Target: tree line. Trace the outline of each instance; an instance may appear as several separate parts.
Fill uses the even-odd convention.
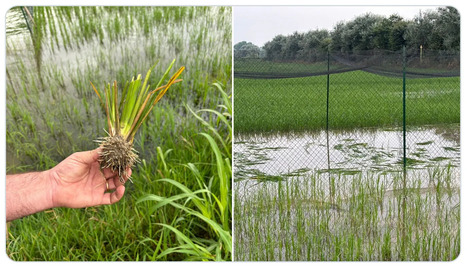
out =
[[[266,43],[261,48],[249,42],[244,41],[237,43],[234,47],[235,57],[264,58],[268,60],[302,60],[313,61],[322,56],[328,51],[344,53],[350,53],[365,50],[387,50],[394,51],[401,50],[404,45],[409,51],[418,52],[421,46],[424,50],[460,51],[460,14],[454,7],[441,7],[434,10],[422,11],[410,21],[396,14],[386,17],[369,13],[357,17],[350,21],[337,23],[331,32],[325,29],[311,30],[305,33],[295,32],[289,35],[278,35]]]

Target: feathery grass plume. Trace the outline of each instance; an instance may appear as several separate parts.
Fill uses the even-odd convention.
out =
[[[135,79],[125,85],[120,101],[118,101],[118,88],[115,80],[112,86],[109,83],[104,89],[104,100],[101,96],[95,86],[90,82],[105,109],[108,127],[107,137],[98,138],[97,142],[100,143],[101,150],[99,156],[100,168],[108,168],[115,172],[119,175],[120,182],[124,183],[126,176],[126,169],[131,168],[138,159],[137,152],[133,147],[133,143],[136,132],[147,118],[149,114],[156,104],[173,84],[181,81],[178,77],[183,71],[185,67],[181,67],[169,80],[167,84],[161,86],[162,82],[166,79],[175,61],[174,59],[152,92],[148,83],[151,72],[156,65],[152,66],[147,73],[143,82],[140,74],[135,81]]]

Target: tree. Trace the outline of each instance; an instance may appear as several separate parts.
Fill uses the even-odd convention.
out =
[[[303,60],[314,61],[318,60],[318,57],[326,53],[331,42],[330,35],[327,30],[316,30],[312,31],[309,31],[303,35],[302,41],[300,45],[301,49],[298,54],[298,57]]]
[[[435,11],[429,10],[422,12],[412,20],[407,20],[396,14],[386,17],[369,13],[359,16],[348,22],[340,22],[335,25],[332,31],[322,30],[314,30],[303,33],[295,32],[289,36],[278,35],[264,45],[262,52],[255,49],[256,53],[263,54],[269,60],[300,60],[313,61],[320,60],[327,50],[336,51],[343,53],[352,53],[356,51],[379,49],[397,51],[406,45],[411,51],[418,50],[421,44],[424,49],[460,51],[460,14],[454,7],[440,7]]]
[[[344,52],[346,50],[346,44],[344,43],[344,39],[345,23],[341,21],[335,25],[332,32],[331,33],[331,41],[332,39],[331,45],[331,49],[334,51]]]
[[[442,36],[442,43],[443,49],[450,50],[460,50],[460,15],[456,8],[450,7],[441,7],[437,9],[438,17],[434,24],[434,31],[440,36]]]
[[[373,49],[373,36],[374,28],[383,20],[383,16],[375,15],[368,13],[361,16],[356,17],[355,19],[347,23],[346,22],[344,33],[344,42],[348,45],[348,49],[352,51],[357,50],[368,50]]]
[[[394,51],[401,50],[406,43],[406,39],[405,37],[408,25],[408,22],[398,15],[393,14],[389,17],[390,25],[389,41],[389,49]]]
[[[257,46],[250,42],[243,41],[234,45],[234,57],[239,58],[259,58],[261,53],[261,49]]]
[[[283,59],[290,60],[294,60],[300,57],[298,55],[301,48],[300,43],[301,45],[303,38],[303,34],[297,33],[299,32],[294,32],[291,36],[287,36],[285,45],[284,50],[285,58]]]
[[[390,44],[390,39],[387,37],[391,35],[392,25],[391,20],[386,18],[383,18],[382,20],[377,23],[373,29],[373,48],[382,49],[390,49],[391,45]]]
[[[431,49],[440,45],[435,40],[439,38],[433,36],[434,22],[437,16],[435,12],[431,11],[425,11],[423,14],[421,10],[419,14],[413,21],[410,22],[407,28],[407,37],[410,47],[417,49],[421,44],[424,48]]]
[[[266,59],[271,60],[282,60],[286,57],[285,56],[284,50],[285,52],[286,37],[282,35],[277,35],[270,41],[266,43],[263,47],[266,53]]]

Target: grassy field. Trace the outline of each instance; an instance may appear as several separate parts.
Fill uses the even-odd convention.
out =
[[[212,7],[35,7],[32,39],[19,8],[11,9],[7,15],[7,122],[7,174],[49,169],[74,152],[93,149],[98,145],[92,140],[105,135],[105,113],[90,85],[90,81],[100,88],[114,80],[120,85],[140,73],[144,75],[155,62],[160,62],[151,74],[150,84],[155,84],[171,61],[177,59],[174,69],[185,65],[186,70],[181,77],[184,81],[173,86],[156,107],[135,138],[135,146],[142,161],[133,170],[132,180],[122,200],[114,205],[83,209],[56,208],[11,222],[8,227],[6,250],[9,257],[18,260],[231,260],[231,238],[231,112],[231,8]]]
[[[351,176],[334,174],[313,174],[306,178],[285,180],[273,183],[267,182],[249,181],[257,186],[243,182],[235,183],[235,204],[234,213],[235,235],[235,260],[240,261],[449,261],[454,259],[460,254],[460,186],[455,174],[448,168],[430,168],[424,173],[410,173],[405,180],[401,173],[383,174],[369,172]]]
[[[295,132],[319,130],[326,128],[326,75],[311,77],[283,79],[235,79],[235,115],[234,120],[236,133]],[[330,129],[348,129],[364,127],[389,127],[402,125],[402,79],[382,76],[361,71],[354,71],[330,75],[329,124]],[[413,125],[440,124],[445,123],[460,123],[460,77],[451,77],[449,78],[409,79],[406,83],[407,97],[407,125]]]

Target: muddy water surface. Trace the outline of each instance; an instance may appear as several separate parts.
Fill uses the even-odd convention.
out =
[[[238,180],[262,177],[286,176],[297,177],[315,171],[329,171],[350,174],[371,170],[378,171],[396,171],[401,170],[403,161],[403,136],[401,131],[396,129],[374,129],[345,132],[330,131],[328,137],[325,131],[299,135],[254,136],[237,138],[234,149],[235,157],[235,176]],[[447,166],[458,167],[460,163],[459,125],[451,125],[447,127],[428,127],[414,128],[409,130],[406,137],[407,151],[407,166],[411,169],[425,169],[436,166]]]

